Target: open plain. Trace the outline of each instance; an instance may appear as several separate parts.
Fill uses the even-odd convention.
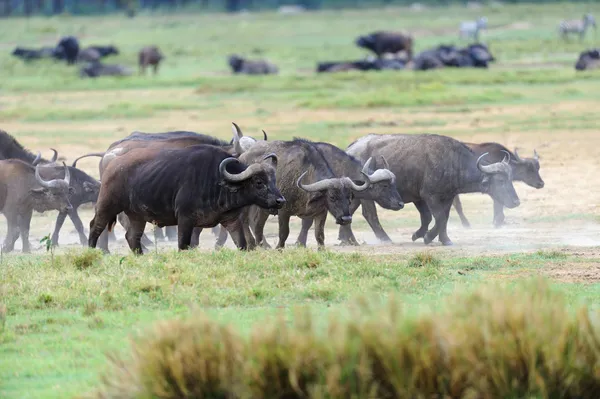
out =
[[[238,253],[229,240],[225,250],[215,252],[212,232],[203,231],[199,250],[177,254],[175,242],[160,242],[141,258],[130,255],[121,226],[116,229],[118,241],[110,244],[112,255],[102,257],[82,249],[70,220],[65,221],[58,248],[50,251],[39,241],[53,230],[56,212],[33,215],[31,238],[34,254],[20,255],[20,240],[14,253],[3,255],[0,261],[0,398],[64,398],[89,393],[97,384],[108,350],[124,351],[130,334],[141,331],[153,321],[202,311],[243,331],[280,312],[291,318],[294,306],[305,305],[321,320],[336,310],[343,313],[348,301],[360,295],[379,298],[395,293],[414,312],[443,307],[451,295],[485,284],[511,284],[542,275],[573,304],[587,304],[595,312],[600,301],[600,71],[576,72],[574,68],[579,52],[599,45],[593,31],[583,40],[561,41],[555,29],[561,18],[591,12],[600,15],[600,6],[592,4],[496,5],[473,10],[462,7],[418,9],[401,8],[310,12],[305,14],[247,13],[236,15],[181,13],[140,15],[131,20],[122,16],[7,19],[0,26],[0,126],[32,151],[48,155],[51,146],[68,162],[85,153],[105,150],[109,144],[135,130],[151,133],[185,129],[230,140],[232,120],[248,135],[259,137],[263,128],[274,141],[297,137],[329,142],[343,148],[368,133],[440,133],[468,142],[497,141],[527,157],[538,151],[545,187],[539,190],[515,182],[521,205],[505,212],[507,225],[494,229],[492,199],[479,193],[460,196],[472,228],[464,228],[453,209],[448,229],[455,246],[443,247],[436,241],[428,246],[410,239],[420,220],[412,203],[399,212],[379,210],[379,218],[394,244],[380,245],[358,210],[351,224],[361,247],[337,246],[337,225],[328,218],[325,251],[317,251],[311,229],[308,250],[292,248],[301,225],[294,219],[287,250]],[[458,23],[485,14],[491,25],[482,37],[497,60],[489,69],[449,69],[423,72],[409,71],[314,73],[317,61],[357,59],[367,55],[352,44],[355,36],[377,29],[402,29],[414,34],[417,52],[444,43],[458,43]],[[53,45],[65,34],[75,34],[83,44],[115,44],[121,51],[112,61],[136,68],[137,50],[145,45],[157,44],[167,56],[158,75],[80,79],[76,67],[46,60],[26,64],[9,54],[16,45]],[[279,76],[231,76],[225,58],[235,52],[269,59],[280,67]],[[415,255],[428,254],[441,262],[436,267],[414,267]],[[98,158],[85,158],[77,166],[98,179]],[[277,221],[272,216],[267,225],[267,239],[275,245]],[[80,213],[87,231],[94,210],[89,204]],[[1,219],[0,234],[4,236],[7,224]]]

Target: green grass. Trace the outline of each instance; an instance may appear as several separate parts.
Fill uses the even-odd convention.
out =
[[[572,69],[579,52],[596,44],[593,38],[565,43],[556,39],[556,25],[561,18],[578,18],[585,10],[600,16],[600,4],[564,3],[548,5],[509,5],[472,10],[461,7],[434,7],[419,13],[403,8],[317,12],[285,17],[270,12],[241,15],[174,13],[169,15],[145,13],[132,20],[119,16],[4,19],[0,25],[0,117],[6,129],[32,150],[54,147],[71,160],[84,152],[101,151],[133,130],[156,131],[187,129],[231,139],[230,122],[237,121],[248,135],[266,129],[271,140],[299,136],[343,146],[370,132],[441,133],[463,138],[550,145],[539,149],[548,190],[556,190],[560,175],[596,143],[573,134],[594,133],[600,121],[596,107],[600,72],[577,73]],[[524,278],[548,273],[555,268],[583,268],[598,259],[573,256],[554,246],[535,253],[491,256],[471,253],[465,241],[467,253],[437,251],[407,254],[374,255],[292,249],[243,253],[233,251],[176,253],[167,251],[143,256],[99,256],[95,251],[58,251],[53,262],[49,254],[4,255],[0,264],[0,398],[67,398],[91,392],[99,386],[99,373],[106,368],[106,351],[127,354],[128,337],[148,329],[156,320],[192,317],[202,311],[212,319],[232,326],[243,337],[248,337],[279,314],[292,326],[297,306],[307,307],[322,332],[330,315],[348,315],[355,309],[353,299],[360,295],[380,304],[390,296],[397,297],[408,315],[421,315],[454,301],[454,294],[474,290],[490,281],[503,280],[516,284]],[[367,54],[352,44],[356,36],[377,29],[406,29],[414,34],[418,51],[443,43],[459,43],[456,32],[459,21],[487,14],[493,28],[483,35],[498,60],[489,70],[450,70],[423,72],[347,73],[318,75],[313,72],[318,61],[362,58]],[[27,64],[9,55],[14,46],[53,45],[64,34],[77,34],[84,44],[116,44],[122,53],[109,61],[136,68],[137,51],[144,45],[157,44],[167,57],[158,76],[132,76],[123,78],[79,79],[76,68],[49,61]],[[231,52],[270,59],[280,66],[280,76],[259,77],[231,76],[225,58]],[[559,291],[569,307],[588,303],[596,311],[600,302],[600,285],[582,282],[550,282],[553,291]],[[593,209],[574,204],[577,210],[525,215],[526,223],[599,221]],[[387,229],[413,229],[419,218],[413,211],[403,211],[381,221]],[[488,226],[492,217],[490,200],[479,211],[465,209],[469,218]],[[34,217],[32,235],[47,234],[52,228],[51,214]],[[97,158],[81,162],[87,172],[97,176]],[[571,159],[552,160],[562,147],[574,152]],[[352,225],[357,232],[369,228],[359,216]],[[556,193],[556,204],[572,200]],[[510,25],[516,22],[529,24],[521,28]]]

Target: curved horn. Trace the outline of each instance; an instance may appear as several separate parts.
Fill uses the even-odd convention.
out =
[[[274,153],[269,153],[263,157],[263,161],[269,159],[271,159],[274,167],[278,166],[277,165],[278,159],[276,154]]]
[[[68,187],[70,184],[70,173],[69,169],[66,165],[64,161],[63,164],[65,171],[65,175],[64,180]]]
[[[534,158],[535,160],[539,160],[539,156],[536,150],[534,148]]]
[[[54,154],[50,161],[52,163],[56,162],[57,158],[58,158],[58,154],[57,150],[53,149],[55,148],[50,148],[53,152]]]
[[[264,141],[268,141],[267,132],[266,134],[265,130],[262,130],[263,135],[264,139]]]
[[[309,171],[305,171],[297,180],[297,187],[307,192],[315,192],[324,190],[330,187],[333,179],[326,179],[310,184],[305,185],[300,182]]]
[[[518,153],[517,147],[515,147],[514,151],[515,159],[518,161],[522,161],[522,160]]]
[[[39,151],[32,163],[33,166],[36,166],[39,162],[41,159],[41,154]]]
[[[482,172],[488,174],[498,173],[502,171],[503,170],[503,166],[502,166],[505,161],[500,162],[489,165],[481,165],[481,161],[485,156],[489,155],[489,152],[485,152],[487,153],[482,154],[477,160],[476,164],[478,169]]]
[[[384,168],[389,170],[390,168],[388,163],[385,157],[382,155],[381,157],[383,162]]]
[[[365,163],[361,171],[362,174],[368,177],[370,173],[369,174],[370,169],[370,165],[372,161],[372,157],[370,157]]]
[[[232,174],[226,171],[227,165],[233,162],[240,162],[237,158],[232,157],[228,157],[222,161],[219,166],[219,173],[223,176],[224,180],[231,182],[240,182],[245,180],[251,177],[255,173],[253,168],[249,167],[241,173],[236,174]]]
[[[233,122],[232,121],[233,139],[234,151],[236,152],[238,156],[242,154],[243,150],[240,144],[240,138],[243,137],[243,132],[242,134],[241,130],[238,125]]]
[[[100,157],[104,157],[105,154],[106,156],[106,152],[98,152],[96,153],[90,153],[83,155],[79,157],[74,160],[71,166],[74,167],[76,167],[78,161],[83,158],[88,157],[95,156]]]
[[[509,152],[505,150],[502,150],[506,155],[502,162],[505,163],[506,163],[510,162],[511,158],[511,156]]]
[[[244,136],[243,133],[239,127],[235,122],[232,122],[233,128],[234,137],[238,137],[238,139]]]
[[[369,177],[367,175],[367,178],[365,182],[362,186],[360,186],[353,182],[352,179],[348,178],[349,177],[344,177],[344,179],[350,186],[352,190],[357,192],[361,192],[369,188],[371,184],[370,181]]]
[[[35,170],[35,177],[38,182],[42,187],[49,188],[54,187],[53,181],[48,182],[43,180],[40,175],[39,172],[40,165],[36,165]]]

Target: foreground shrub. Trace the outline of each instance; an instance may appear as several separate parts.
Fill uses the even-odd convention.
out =
[[[104,398],[350,398],[416,398],[421,397],[480,398],[527,397],[600,398],[600,328],[585,307],[572,311],[561,295],[553,291],[546,283],[538,281],[513,287],[487,287],[476,292],[456,297],[444,311],[407,316],[397,300],[391,300],[383,313],[365,305],[349,318],[332,320],[327,329],[316,329],[309,314],[302,314],[289,324],[283,319],[255,329],[246,340],[227,329],[202,318],[198,321],[173,321],[159,324],[147,337],[133,344],[133,352],[130,358],[111,359],[113,371],[102,378],[103,385],[98,396]]]

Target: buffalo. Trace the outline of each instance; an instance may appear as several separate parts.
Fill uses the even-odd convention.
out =
[[[600,68],[600,49],[591,49],[593,50],[588,50],[581,53],[576,63],[575,68],[577,71],[597,69]]]
[[[505,147],[497,143],[483,143],[479,144],[471,143],[464,143],[478,156],[486,153],[490,154],[487,159],[490,162],[500,162],[507,153],[510,158],[510,166],[512,169],[512,177],[513,181],[521,181],[530,186],[539,189],[544,188],[544,182],[539,173],[540,167],[538,153],[534,150],[534,158],[521,158],[518,153],[516,148],[513,154]],[[498,201],[494,199],[494,225],[497,227],[503,226],[505,217],[503,210],[503,205]],[[458,214],[464,227],[470,227],[470,224],[463,212],[459,196],[456,196],[453,203],[454,207]]]
[[[378,58],[382,58],[384,54],[396,54],[402,51],[406,52],[407,57],[407,61],[411,61],[413,54],[413,38],[409,35],[399,32],[381,31],[377,31],[367,35],[358,37],[355,41],[355,44],[359,47],[367,49],[373,52]]]
[[[17,47],[13,50],[12,55],[25,61],[29,61],[46,58],[50,58],[54,57],[55,52],[55,48],[51,47],[43,47],[39,49],[34,49],[19,47]]]
[[[82,62],[93,63],[99,62],[101,58],[101,54],[97,50],[89,48],[88,48],[81,50],[78,55],[78,62]]]
[[[62,38],[57,45],[55,49],[54,57],[58,59],[63,59],[67,61],[67,64],[76,64],[80,49],[79,41],[75,37],[71,36],[67,36]]]
[[[105,152],[87,154],[77,158],[73,163],[74,167],[79,159],[90,156],[98,156],[102,158],[99,165],[99,172],[101,181],[104,180],[104,171],[112,161],[134,149],[149,148],[171,149],[188,147],[193,145],[206,144],[219,147],[233,156],[237,156],[249,148],[257,142],[253,137],[245,136],[237,124],[233,123],[233,138],[231,142],[224,141],[210,136],[188,131],[179,131],[163,133],[152,133],[134,132],[125,138],[112,143]],[[100,240],[99,246],[104,249],[107,249],[108,243],[108,234],[103,234]],[[166,227],[167,235],[171,240],[176,238],[175,227]],[[129,221],[125,215],[121,214],[118,221],[127,229]],[[197,229],[192,236],[192,246],[197,246],[199,232]],[[158,227],[155,231],[158,238],[162,238],[162,233]],[[264,139],[267,140],[267,134],[263,131]],[[151,242],[147,238],[144,239],[145,243]]]
[[[158,73],[159,66],[162,61],[165,57],[157,46],[148,46],[141,49],[138,55],[138,59],[139,73],[144,75],[148,66],[152,66],[154,74]]]
[[[317,73],[324,73],[339,72],[356,70],[363,71],[399,70],[406,69],[406,62],[399,59],[394,59],[378,58],[376,59],[368,59],[352,61],[338,61],[322,62],[317,64]]]
[[[418,70],[422,70],[437,69],[447,67],[464,67],[487,68],[490,62],[495,60],[488,47],[481,43],[477,43],[461,49],[451,45],[441,45],[433,49],[423,51],[416,56],[414,60],[413,69]]]
[[[234,54],[229,56],[228,62],[234,74],[260,75],[267,74],[277,74],[278,70],[277,66],[265,60],[249,60]]]
[[[113,229],[118,213],[125,212],[130,222],[126,235],[131,250],[139,255],[142,251],[141,240],[146,222],[153,223],[160,227],[178,225],[178,249],[183,250],[190,248],[192,232],[195,227],[211,227],[222,224],[232,236],[238,248],[247,249],[246,239],[240,217],[241,210],[246,206],[255,205],[268,209],[277,209],[285,204],[285,200],[275,185],[275,170],[273,166],[277,164],[277,158],[273,153],[262,156],[262,162],[247,166],[219,147],[208,145],[196,145],[188,147],[168,150],[147,148],[135,149],[117,158],[107,166],[96,208],[96,213],[90,224],[89,246],[95,248],[100,235],[106,227]]]
[[[54,154],[51,160],[47,160],[41,157],[41,154],[35,155],[23,147],[15,138],[5,131],[0,130],[0,160],[11,159],[18,159],[32,165],[50,163],[56,162],[58,154],[53,148],[52,150]]]
[[[7,233],[2,249],[5,253],[13,251],[17,237],[21,236],[23,252],[30,252],[29,233],[31,220],[33,211],[40,212],[57,209],[62,212],[68,212],[72,207],[69,201],[69,196],[74,191],[70,187],[70,174],[68,168],[64,165],[65,173],[64,179],[45,180],[41,177],[40,170],[46,167],[41,165],[33,166],[21,160],[16,159],[0,160],[0,210],[6,218],[8,226]]]
[[[348,147],[347,152],[363,162],[370,158],[384,157],[389,163],[390,169],[396,177],[397,189],[405,203],[414,203],[420,214],[421,226],[412,236],[413,241],[424,237],[425,244],[429,244],[438,236],[443,245],[453,245],[447,233],[447,221],[454,198],[461,193],[481,192],[489,195],[504,206],[511,208],[518,206],[520,202],[512,182],[512,171],[508,157],[499,162],[488,164],[483,164],[488,154],[478,155],[466,145],[452,138],[434,134],[405,135],[399,134],[380,135],[372,134],[355,141]],[[380,226],[373,202],[364,199],[361,203],[363,207],[368,203],[371,209],[363,213],[371,226]],[[384,230],[377,228],[376,235],[380,240],[391,241]],[[433,216],[435,224],[431,230],[428,229]]]
[[[95,46],[91,46],[87,47],[87,49],[91,49],[97,51],[100,55],[101,58],[106,57],[112,55],[118,55],[119,53],[119,49],[112,45],[105,46],[93,45]]]
[[[124,66],[116,64],[103,64],[99,61],[95,61],[88,64],[81,68],[79,73],[82,78],[88,77],[93,78],[104,76],[128,76],[132,73],[130,69]]]
[[[402,209],[404,205],[395,185],[396,177],[388,168],[387,162],[383,158],[379,169],[371,170],[376,164],[371,157],[364,165],[358,160],[337,147],[327,143],[318,142],[314,144],[325,157],[336,176],[346,176],[361,185],[365,179],[371,184],[367,190],[355,192],[354,199],[350,206],[350,214],[354,213],[360,205],[360,200],[372,200],[385,209],[398,210]],[[344,245],[359,245],[354,236],[350,225],[340,225],[339,232],[339,238]],[[302,229],[296,242],[302,246],[306,246],[308,232],[314,220],[306,217],[302,222]]]
[[[250,163],[260,160],[265,154],[275,153],[280,161],[276,169],[277,185],[288,202],[277,212],[279,225],[279,237],[278,248],[283,248],[289,235],[289,221],[292,216],[297,216],[303,219],[315,219],[315,236],[319,247],[324,247],[324,228],[328,211],[334,216],[337,224],[346,225],[352,222],[351,204],[356,193],[367,190],[370,186],[368,177],[357,183],[350,178],[336,175],[329,162],[326,155],[313,143],[307,140],[295,139],[291,141],[284,141],[262,142],[255,145],[241,155],[239,159],[243,162]],[[258,215],[250,217],[255,209],[247,209],[247,219],[252,220],[256,243],[265,246],[269,246],[264,239],[263,229],[269,214],[266,210],[258,210]]]

